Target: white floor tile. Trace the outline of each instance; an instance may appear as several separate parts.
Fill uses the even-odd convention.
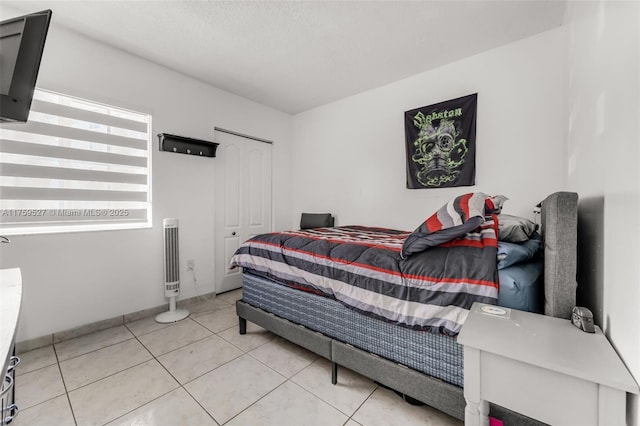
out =
[[[33,407],[24,409],[20,408],[19,414],[10,425],[14,426],[75,426],[75,423],[66,394],[41,403]]]
[[[153,332],[173,325],[175,324],[159,323],[155,321],[155,316],[152,316],[131,322],[126,323],[125,325],[135,336],[139,336]]]
[[[173,325],[138,337],[144,346],[156,357],[210,336],[212,333],[201,325],[188,318]]]
[[[158,359],[177,380],[183,384],[188,382],[242,355],[243,352],[218,336],[214,335],[158,357]]]
[[[223,300],[228,303],[234,305],[236,301],[242,299],[242,288],[241,288],[234,290],[223,293],[217,295],[218,298]]]
[[[70,392],[69,396],[74,414],[79,426],[87,425],[104,424],[121,416],[177,388],[178,384],[157,361],[152,360]]]
[[[190,305],[186,308],[190,311],[192,318],[198,317],[208,313],[223,309],[229,309],[232,305],[224,300],[215,297],[201,302],[197,302]]]
[[[57,364],[46,367],[21,375],[16,380],[16,402],[21,409],[26,409],[58,396],[65,394],[65,390],[61,375]]]
[[[19,354],[18,355],[21,360],[20,364],[16,368],[16,375],[24,374],[33,371],[37,369],[56,364],[57,360],[53,345],[50,345],[45,347],[27,352]]]
[[[21,354],[22,362],[17,371],[16,398],[21,410],[14,424],[19,426],[80,425],[133,425],[140,426],[191,425],[195,426],[223,424],[236,425],[329,425],[364,426],[387,425],[463,426],[461,422],[431,408],[411,406],[391,391],[378,387],[371,381],[344,368],[339,369],[337,385],[330,385],[330,362],[276,336],[248,321],[246,335],[239,335],[235,308],[222,299],[209,299],[199,307],[199,316],[169,325],[156,323],[152,317]]]
[[[81,355],[130,339],[134,337],[128,329],[122,325],[69,340],[54,344],[59,361],[66,360]]]
[[[253,350],[249,354],[283,375],[288,378],[300,371],[319,358],[317,355],[285,340],[280,338],[277,338],[272,341]]]
[[[353,419],[364,426],[386,426],[390,425],[419,426],[463,426],[463,422],[449,416],[437,410],[427,406],[414,406],[407,403],[392,391],[379,387],[353,416]]]
[[[331,382],[331,363],[322,357],[298,373],[291,380],[322,399],[350,417],[371,394],[377,386],[373,381],[342,367],[338,371],[338,382],[335,386]]]
[[[267,426],[296,425],[311,426],[315,425],[322,426],[343,425],[349,417],[307,391],[290,381],[288,381],[228,422],[228,426],[255,425]]]
[[[152,355],[135,339],[129,339],[129,340],[61,362],[60,366],[65,383],[69,391],[73,390],[149,360],[152,359]]]
[[[206,412],[184,389],[179,388],[137,409],[126,415],[107,424],[110,426],[165,426],[169,425],[182,426],[216,426],[217,424]]]
[[[246,352],[250,351],[260,346],[273,340],[276,336],[259,326],[251,322],[247,322],[247,331],[245,335],[240,335],[237,324],[234,326],[218,333],[218,335],[235,346]]]
[[[226,422],[233,417],[284,382],[285,378],[249,356],[244,355],[216,369],[185,385],[186,390],[209,412],[217,422],[221,424]]]
[[[194,317],[196,318],[193,319],[211,331],[216,333],[227,329],[234,325],[238,325],[238,318],[234,307],[229,307],[206,314]]]

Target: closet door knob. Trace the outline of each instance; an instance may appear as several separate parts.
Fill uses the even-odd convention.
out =
[[[235,230],[233,233],[232,231],[232,236],[235,236],[236,234]]]

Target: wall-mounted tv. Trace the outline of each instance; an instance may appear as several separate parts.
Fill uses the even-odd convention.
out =
[[[26,122],[28,118],[35,86],[52,12],[51,10],[43,11],[10,19],[0,22],[0,121],[4,122],[9,121]]]

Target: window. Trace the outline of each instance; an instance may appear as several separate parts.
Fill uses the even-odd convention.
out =
[[[0,127],[0,234],[7,235],[151,227],[151,165],[150,161],[151,119],[149,115],[42,90],[36,88],[28,123],[3,123]]]

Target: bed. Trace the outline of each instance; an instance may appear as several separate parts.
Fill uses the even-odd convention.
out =
[[[513,265],[498,269],[505,256],[499,258],[498,225],[501,215],[495,218],[504,200],[482,195],[478,209],[484,208],[482,221],[474,222],[475,211],[466,211],[465,220],[443,226],[442,214],[434,232],[425,232],[424,226],[411,233],[377,228],[347,227],[268,234],[255,237],[244,244],[232,259],[232,266],[243,266],[243,298],[236,303],[240,334],[246,333],[246,321],[252,322],[331,361],[333,383],[337,383],[338,367],[344,366],[409,397],[429,405],[459,419],[464,420],[463,373],[463,350],[455,339],[472,303],[477,301],[542,312],[547,315],[568,318],[575,301],[577,193],[559,192],[550,195],[540,203],[540,232],[542,255],[525,264],[539,263],[539,273],[530,286],[506,284],[513,278]],[[540,423],[492,404],[490,414],[508,424],[527,425]],[[436,259],[426,272],[414,272],[414,264],[421,264],[425,252]],[[355,241],[355,259],[344,257],[347,244],[352,247]],[[412,302],[396,303],[407,292],[413,294]],[[420,286],[426,279],[430,288],[437,284],[436,291],[426,291]],[[451,227],[466,232],[451,239]],[[383,282],[378,281],[378,269],[387,276]],[[280,250],[287,246],[290,257],[284,258]],[[310,257],[308,247],[315,246],[316,253]],[[353,281],[349,287],[343,288],[341,281]],[[539,287],[538,297],[528,288]],[[402,281],[398,288],[387,282]],[[404,272],[396,271],[399,263]]]

